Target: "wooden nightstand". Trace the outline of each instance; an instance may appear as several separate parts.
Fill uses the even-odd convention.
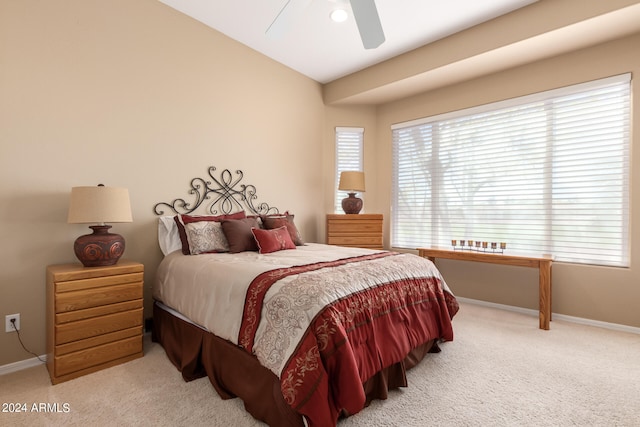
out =
[[[326,239],[327,244],[343,246],[371,248],[372,249],[383,249],[383,214],[327,214]]]
[[[143,332],[143,284],[144,266],[139,263],[121,260],[115,266],[86,268],[79,264],[64,264],[48,266],[46,271],[47,289],[47,366],[53,385],[62,382],[143,356],[142,336]]]

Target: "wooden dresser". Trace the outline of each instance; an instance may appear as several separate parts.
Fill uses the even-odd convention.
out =
[[[326,239],[327,244],[344,246],[370,248],[373,249],[383,249],[383,214],[327,214]]]
[[[139,263],[123,260],[113,266],[84,268],[80,263],[54,265],[48,266],[46,271],[47,289],[47,366],[53,385],[62,382],[143,356],[143,284],[144,266]]]

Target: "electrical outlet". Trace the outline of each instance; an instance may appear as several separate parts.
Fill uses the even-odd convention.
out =
[[[15,319],[15,329],[20,330],[20,315],[18,312],[17,314],[7,315],[5,317],[5,332],[13,332],[15,331],[13,326],[11,322],[12,319]]]

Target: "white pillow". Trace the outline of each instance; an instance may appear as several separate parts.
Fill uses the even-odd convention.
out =
[[[191,255],[204,253],[217,252],[229,252],[229,245],[224,233],[220,222],[210,221],[201,221],[185,224],[185,229],[190,250]]]
[[[182,243],[180,239],[179,232],[173,216],[163,216],[158,219],[158,240],[161,250],[165,256],[174,251],[182,249]]]

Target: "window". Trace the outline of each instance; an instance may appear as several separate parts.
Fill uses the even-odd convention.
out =
[[[339,179],[341,172],[346,170],[355,171],[363,171],[363,137],[364,129],[351,127],[336,127],[336,172],[334,186],[335,191],[334,208],[334,213],[342,213],[341,200],[348,196],[346,192],[338,190]]]
[[[453,239],[507,242],[507,251],[552,254],[560,261],[605,265],[628,266],[629,188],[629,166],[630,76],[628,74],[461,111],[392,126],[393,146],[392,245],[403,249],[428,245],[448,247]]]

